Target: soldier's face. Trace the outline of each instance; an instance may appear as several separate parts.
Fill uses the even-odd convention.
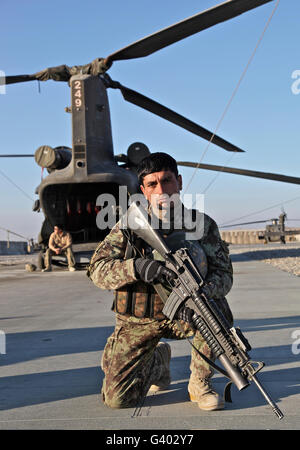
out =
[[[59,227],[55,226],[54,229],[55,234],[60,234],[62,231]]]
[[[168,171],[155,172],[151,174],[145,176],[143,180],[143,185],[140,186],[143,194],[151,205],[155,208],[164,208],[169,207],[170,203],[170,197],[177,193],[179,198],[179,193],[182,188],[182,179],[181,175],[176,176],[172,171],[166,170]]]

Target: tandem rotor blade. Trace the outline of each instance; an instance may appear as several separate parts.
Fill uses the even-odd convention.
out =
[[[34,154],[0,154],[0,157],[14,157],[12,158],[19,157],[34,157]]]
[[[18,75],[16,76],[12,76],[0,77],[0,85],[5,85],[18,83],[36,80],[36,77],[33,75]]]
[[[179,41],[185,38],[217,24],[226,21],[239,15],[269,2],[274,0],[228,0],[209,9],[201,12],[197,14],[148,36],[141,39],[119,50],[108,56],[105,60],[106,65],[110,66],[114,61],[145,57],[163,48]]]
[[[97,58],[102,61],[96,74],[92,69],[93,75],[97,75],[106,72],[110,67],[114,61],[145,57],[159,50],[210,27],[233,18],[250,10],[275,0],[228,0],[224,2],[188,18],[141,39],[113,53],[105,58]],[[51,79],[58,81],[66,81],[76,72],[68,73],[69,66],[62,65],[57,67],[46,69],[35,74],[0,77],[0,85],[5,85],[37,80],[44,81]],[[55,73],[56,69],[65,69],[67,73],[62,76],[60,71],[57,77]],[[93,62],[84,66],[75,66],[70,69],[76,68],[79,70],[93,64]],[[87,74],[92,72],[83,72]]]
[[[221,228],[229,228],[235,226],[247,225],[251,224],[264,223],[269,221],[272,219],[268,219],[266,220],[254,221],[250,222],[242,223],[227,225],[219,226]]]
[[[30,75],[26,75],[8,76],[0,77],[0,85],[7,84],[5,85],[31,81],[46,81],[50,80],[67,82],[71,76],[77,73],[80,73],[82,69],[86,68],[87,72],[84,73],[89,73],[88,70],[90,70],[93,65],[97,64],[99,70],[101,71],[101,61],[104,59],[98,58],[91,63],[84,66],[76,66],[70,67],[66,65],[63,65],[47,68],[35,73]]]
[[[110,87],[116,88],[120,89],[125,100],[151,112],[185,129],[190,132],[199,136],[228,151],[235,152],[243,152],[245,151],[216,135],[199,125],[179,114],[153,100],[116,82],[110,80]],[[109,78],[106,73],[106,79],[110,79]]]
[[[177,164],[181,166],[192,167],[207,170],[222,172],[252,177],[282,182],[294,184],[300,184],[300,178],[296,177],[288,176],[280,174],[264,172],[243,169],[206,164],[180,161],[177,161]]]

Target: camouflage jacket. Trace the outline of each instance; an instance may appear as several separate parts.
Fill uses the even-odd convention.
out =
[[[99,243],[91,259],[87,274],[98,288],[113,290],[118,289],[128,284],[134,283],[138,280],[135,273],[134,258],[124,259],[127,243],[127,238],[118,221],[103,241]],[[230,260],[228,246],[221,238],[217,225],[213,219],[204,213],[203,217],[203,229],[202,236],[199,242],[207,257],[208,271],[205,279],[212,298],[218,299],[226,296],[232,287],[233,279],[232,265]]]

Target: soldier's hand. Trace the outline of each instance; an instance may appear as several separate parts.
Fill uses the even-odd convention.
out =
[[[194,311],[190,308],[185,306],[181,306],[176,313],[175,318],[181,320],[182,320],[190,324],[193,324],[193,322],[192,318],[194,314]]]
[[[212,289],[213,287],[211,282],[210,285],[206,284],[201,288],[201,293],[204,294],[207,299],[211,299],[212,297]]]
[[[156,281],[158,282],[162,282],[176,278],[176,273],[171,270],[167,268],[161,263],[157,261],[146,258],[136,258],[134,262],[135,269],[137,274],[140,279],[147,283],[152,283]]]

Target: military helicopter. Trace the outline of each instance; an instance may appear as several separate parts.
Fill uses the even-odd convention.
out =
[[[144,143],[133,143],[128,149],[127,154],[114,155],[107,89],[119,89],[124,100],[149,111],[230,152],[242,152],[245,151],[217,135],[157,102],[111,79],[107,72],[114,62],[128,59],[145,57],[187,37],[265,4],[273,0],[229,0],[224,2],[146,37],[103,58],[97,58],[89,64],[69,67],[65,65],[48,68],[31,75],[8,76],[2,79],[2,84],[9,84],[33,81],[45,81],[50,80],[67,82],[71,91],[71,107],[66,109],[72,116],[72,148],[64,147],[52,148],[46,145],[39,147],[33,155],[0,155],[2,157],[19,157],[34,156],[36,163],[50,172],[42,181],[36,190],[38,198],[33,207],[34,212],[42,210],[45,217],[38,240],[43,252],[47,246],[49,237],[55,224],[59,223],[72,234],[74,244],[96,243],[103,239],[108,230],[99,230],[96,225],[97,206],[96,199],[103,192],[112,194],[117,200],[120,186],[127,186],[129,194],[139,191],[135,169],[138,163],[151,152]],[[300,184],[300,178],[277,174],[183,161],[178,161],[178,165],[216,171],[220,171],[296,184]]]
[[[282,244],[286,244],[286,236],[292,236],[300,234],[300,230],[286,230],[285,223],[287,219],[287,215],[283,209],[279,217],[263,220],[247,222],[240,223],[227,225],[222,226],[221,228],[231,228],[237,226],[251,225],[252,224],[266,223],[265,230],[259,232],[257,239],[264,240],[265,245],[271,242],[281,242]]]

